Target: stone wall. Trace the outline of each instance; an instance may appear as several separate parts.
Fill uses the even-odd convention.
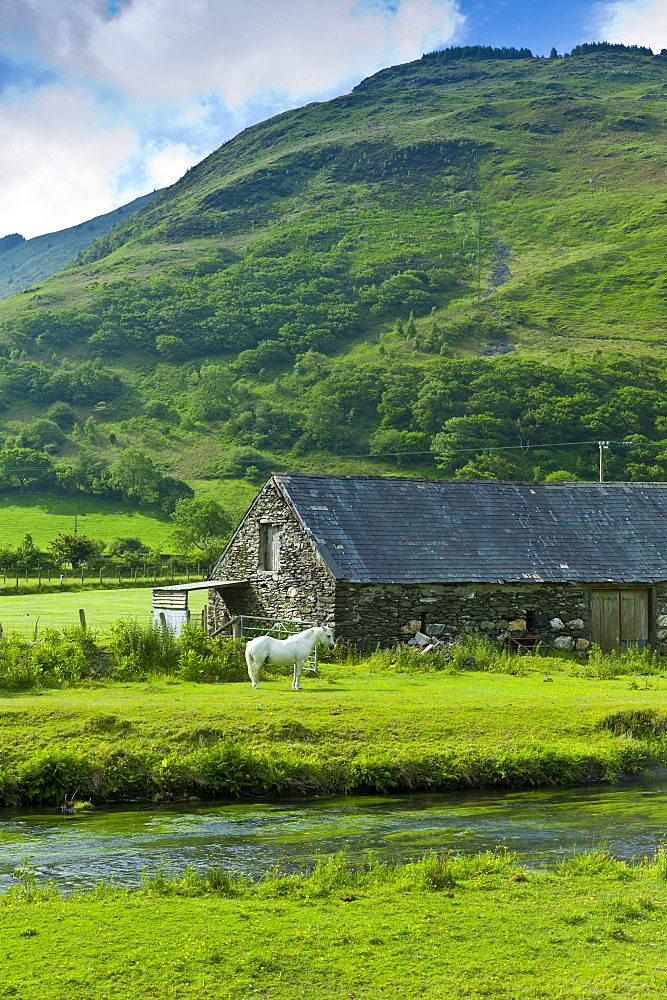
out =
[[[213,604],[217,605],[219,622],[239,614],[266,617],[281,616],[321,624],[333,625],[335,582],[314,546],[299,524],[290,506],[271,481],[264,487],[242,523],[227,554],[220,559],[213,571],[215,579],[248,580],[249,586],[210,592],[209,625],[213,618]],[[280,526],[279,565],[276,571],[261,570],[261,526],[263,520]]]
[[[661,655],[667,655],[667,586],[659,585],[654,590],[654,607],[656,627],[655,644],[657,649]]]
[[[463,631],[478,631],[493,639],[502,639],[512,632],[518,633],[524,629],[542,634],[557,646],[566,649],[587,649],[590,643],[589,589],[583,587],[537,584],[517,586],[503,585],[456,586],[436,584],[424,585],[356,585],[339,583],[336,590],[335,627],[337,636],[355,644],[390,645],[408,640],[416,631],[437,623],[455,636]]]

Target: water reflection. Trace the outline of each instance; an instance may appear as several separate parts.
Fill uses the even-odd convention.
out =
[[[187,865],[204,868],[216,863],[255,875],[274,865],[293,870],[312,863],[317,854],[329,854],[345,848],[353,859],[370,850],[379,858],[399,860],[414,857],[430,849],[472,853],[501,846],[519,853],[526,863],[534,866],[571,851],[604,846],[619,858],[650,856],[664,839],[667,822],[667,780],[622,785],[512,792],[476,792],[405,796],[325,798],[295,802],[203,803],[156,807],[114,807],[66,819],[57,810],[0,810],[0,890],[12,884],[11,870],[27,855],[42,877],[74,889],[108,877],[122,884],[137,884],[143,871],[161,865],[166,874],[180,871]]]

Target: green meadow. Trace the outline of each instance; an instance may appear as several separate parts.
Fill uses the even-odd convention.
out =
[[[112,590],[87,590],[79,592],[61,592],[0,597],[0,622],[5,632],[15,632],[25,638],[31,639],[42,634],[46,629],[60,629],[79,625],[79,608],[84,610],[88,627],[105,635],[113,623],[119,619],[135,619],[142,624],[147,624],[151,619],[152,587],[147,587]],[[197,619],[207,600],[207,590],[190,593],[188,603],[192,617]]]
[[[115,665],[107,675],[66,686],[67,666],[79,654],[75,645],[48,643],[35,654],[44,685],[28,691],[4,690],[0,715],[0,792],[6,803],[59,802],[75,793],[95,800],[152,799],[160,801],[187,797],[285,796],[565,784],[616,779],[663,763],[665,752],[659,725],[654,734],[652,717],[661,718],[667,684],[663,676],[620,675],[613,679],[581,675],[593,669],[573,662],[510,657],[503,673],[446,669],[424,673],[394,673],[390,664],[369,662],[353,667],[324,663],[317,678],[310,675],[302,693],[292,692],[287,677],[271,676],[255,692],[246,680],[242,652],[230,643],[227,652],[215,653],[191,635],[179,654],[164,647],[156,667],[142,666],[141,643],[115,639]],[[61,653],[67,661],[55,675],[45,672]],[[600,722],[621,711],[621,724],[604,729]],[[169,677],[156,672],[171,654],[173,671]],[[4,652],[7,664],[16,651],[10,644]],[[636,718],[648,720],[646,732],[635,724]],[[222,675],[241,683],[214,683]]]
[[[113,1000],[123,998],[272,998],[276,1000],[447,998],[451,1000],[609,1000],[666,995],[667,967],[660,957],[667,943],[667,862],[664,853],[628,864],[601,850],[562,859],[552,867],[526,871],[515,856],[499,851],[475,855],[431,854],[394,866],[369,859],[359,868],[337,854],[298,874],[271,869],[258,880],[215,867],[204,873],[186,868],[174,878],[149,870],[135,889],[116,888],[109,880],[72,895],[42,882],[27,860],[14,870],[15,885],[0,897],[0,995],[35,1000]],[[0,790],[6,803],[62,803],[63,797],[166,801],[184,797],[299,796],[330,792],[377,792],[566,784],[613,780],[665,764],[665,680],[662,663],[644,656],[591,657],[589,661],[485,653],[477,644],[477,670],[457,669],[457,662],[377,653],[360,660],[343,653],[293,693],[286,677],[268,676],[257,691],[245,683],[193,683],[156,669],[139,681],[103,678],[28,690],[0,690]],[[195,641],[177,662],[191,669]]]
[[[12,493],[0,494],[0,517],[3,527],[3,544],[14,547],[21,543],[26,533],[30,533],[36,546],[44,548],[59,532],[84,534],[107,544],[117,537],[140,537],[143,543],[153,549],[165,552],[174,552],[174,545],[170,538],[172,523],[169,517],[157,508],[133,507],[127,503],[79,494],[72,496],[36,492],[22,494]],[[196,480],[190,483],[198,499],[216,499],[239,516],[255,497],[258,487],[247,481],[217,480]]]
[[[377,867],[365,873],[351,871],[339,857],[323,863],[310,875],[283,877],[274,871],[254,886],[214,869],[205,877],[186,872],[183,879],[168,881],[155,874],[137,892],[117,891],[110,885],[100,885],[86,894],[66,898],[34,888],[29,872],[19,873],[18,887],[0,900],[2,982],[0,994],[36,1000],[150,998],[272,998],[276,1000],[448,998],[452,1000],[608,1000],[638,997],[663,998],[667,989],[667,970],[662,956],[667,945],[667,887],[664,856],[634,867],[615,861],[600,851],[562,863],[553,871],[523,872],[512,858],[490,853],[470,858],[433,856],[391,869]]]

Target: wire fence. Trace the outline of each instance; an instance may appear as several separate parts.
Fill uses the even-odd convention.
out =
[[[179,564],[171,561],[162,565],[138,564],[129,565],[111,564],[91,566],[85,565],[78,569],[67,567],[23,567],[19,565],[0,567],[1,585],[6,590],[12,587],[16,589],[33,586],[38,590],[42,586],[50,588],[54,586],[66,588],[73,585],[80,586],[103,586],[110,583],[121,584],[147,584],[164,585],[202,579],[202,573],[208,568],[199,564],[185,563]]]

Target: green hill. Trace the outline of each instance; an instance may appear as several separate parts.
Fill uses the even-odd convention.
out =
[[[73,407],[75,427],[47,445],[57,466],[113,461],[129,445],[146,452],[161,470],[191,480],[219,475],[259,478],[272,466],[318,471],[393,471],[530,478],[563,471],[586,479],[595,474],[598,438],[635,443],[611,447],[607,467],[611,477],[667,479],[666,353],[664,247],[667,140],[667,58],[620,46],[582,46],[566,58],[536,59],[524,50],[447,50],[371,76],[346,96],[283,114],[239,134],[144,208],[90,245],[70,268],[0,305],[0,396],[6,448],[31,439],[27,429],[57,400]],[[93,489],[83,476],[77,489]]]
[[[0,299],[7,298],[35,283],[49,277],[62,269],[95,239],[101,236],[152,201],[161,192],[155,191],[139,198],[111,212],[67,229],[26,240],[16,233],[0,239]]]

